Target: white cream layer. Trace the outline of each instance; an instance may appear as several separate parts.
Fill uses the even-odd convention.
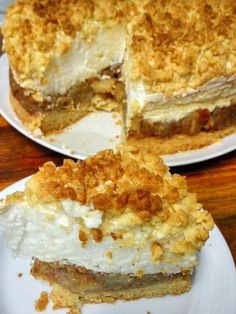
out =
[[[195,253],[177,256],[169,252],[163,261],[153,262],[151,256],[151,244],[154,238],[165,245],[169,246],[169,241],[164,232],[166,226],[163,226],[163,230],[156,230],[153,227],[146,230],[140,227],[133,229],[131,227],[125,238],[127,242],[135,237],[136,241],[132,245],[124,246],[120,245],[118,241],[113,239],[110,235],[103,238],[102,242],[98,243],[91,238],[84,247],[79,239],[79,230],[82,223],[89,228],[99,228],[102,222],[102,212],[81,205],[80,203],[69,200],[64,200],[61,205],[54,203],[45,205],[38,205],[33,208],[24,203],[9,206],[5,212],[0,215],[0,228],[4,235],[8,245],[15,255],[19,257],[36,257],[43,261],[49,262],[58,261],[75,264],[94,271],[114,273],[131,274],[141,270],[146,274],[162,272],[167,273],[177,273],[184,269],[192,269],[197,263],[197,257]],[[127,222],[127,219],[120,217],[118,222],[117,219],[111,222],[111,230],[115,231],[121,227],[122,219]],[[108,253],[112,253],[112,258]]]
[[[82,35],[79,32],[74,39],[68,52],[63,55],[55,55],[52,62],[50,63],[45,72],[44,83],[42,83],[37,79],[33,79],[20,81],[15,77],[16,81],[23,87],[27,89],[31,89],[40,92],[45,96],[55,94],[63,94],[70,89],[70,87],[79,82],[82,82],[86,79],[93,77],[97,77],[100,71],[107,67],[116,65],[122,63],[124,57],[126,42],[126,38],[125,27],[122,25],[116,25],[109,28],[98,29],[98,30],[94,38],[89,42],[83,39]]]
[[[217,108],[221,108],[230,106],[232,98],[228,98],[224,99],[221,99],[209,102],[200,103],[196,102],[191,104],[185,105],[175,105],[157,106],[157,108],[149,111],[146,109],[143,114],[143,118],[149,120],[149,121],[165,123],[166,122],[176,121],[180,120],[199,109],[206,109],[210,112],[212,112]],[[236,97],[234,96],[234,97],[236,101]]]

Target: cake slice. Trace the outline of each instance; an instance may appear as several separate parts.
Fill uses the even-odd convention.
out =
[[[35,278],[48,281],[53,288],[51,298],[57,307],[72,307],[80,303],[114,302],[119,299],[130,300],[145,297],[153,297],[183,293],[191,289],[191,276],[198,261],[197,254],[209,236],[209,232],[213,227],[212,216],[196,201],[196,195],[188,192],[185,178],[176,174],[172,176],[161,160],[150,152],[127,146],[116,153],[110,150],[103,151],[83,161],[65,160],[63,166],[57,167],[51,162],[46,163],[27,183],[23,192],[17,192],[7,197],[1,203],[0,226],[9,247],[16,257],[34,257],[31,272]]]

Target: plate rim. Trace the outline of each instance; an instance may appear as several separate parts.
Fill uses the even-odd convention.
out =
[[[226,136],[222,139],[212,144],[199,149],[171,154],[161,155],[164,161],[167,166],[172,167],[185,166],[202,162],[207,161],[226,154],[235,150],[236,148],[236,132]],[[10,109],[15,117],[13,118],[5,111],[3,106],[0,106],[0,113],[8,123],[20,133],[34,142],[42,146],[55,152],[71,158],[83,160],[89,156],[88,154],[80,152],[76,153],[72,153],[62,147],[61,148],[56,145],[53,145],[42,136],[41,138],[36,136],[25,128],[25,127],[16,115],[12,107]],[[208,152],[207,154],[199,156],[194,156],[194,153],[197,153],[203,151],[208,148],[218,145],[223,142],[231,136],[235,141],[235,143],[214,152]],[[188,159],[186,160],[184,159],[175,161],[169,160],[184,154],[188,155],[193,155],[193,157],[184,157]],[[5,52],[0,58],[0,65],[6,63],[8,66],[8,58]],[[8,98],[8,105],[10,105],[10,102]],[[18,125],[14,120],[18,121]],[[4,81],[4,75],[2,79]],[[0,78],[1,81],[1,75]]]

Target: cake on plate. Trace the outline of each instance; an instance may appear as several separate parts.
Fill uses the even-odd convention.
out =
[[[8,56],[10,65],[10,79],[11,101],[16,113],[30,130],[38,130],[45,134],[60,130],[96,110],[120,110],[123,118],[123,133],[128,137],[147,137],[170,138],[180,133],[190,136],[201,133],[216,132],[233,132],[236,120],[236,84],[235,80],[236,64],[235,30],[236,24],[236,2],[231,0],[195,0],[191,1],[131,0],[119,0],[106,3],[101,0],[51,1],[29,0],[18,0],[8,8],[3,28],[5,50]]]
[[[1,230],[6,239],[7,244],[15,256],[24,258],[33,257],[31,273],[35,278],[48,281],[52,286],[51,299],[57,307],[73,307],[80,303],[114,302],[120,299],[131,300],[143,297],[153,297],[183,293],[191,289],[191,276],[198,261],[197,253],[205,243],[214,224],[211,215],[197,202],[195,194],[188,192],[185,178],[177,174],[171,175],[161,159],[150,152],[127,146],[116,152],[107,149],[83,161],[65,160],[61,167],[57,167],[52,162],[48,162],[35,174],[28,181],[23,192],[16,192],[1,201],[0,220]]]

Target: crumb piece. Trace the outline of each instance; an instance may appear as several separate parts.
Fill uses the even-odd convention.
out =
[[[141,269],[139,270],[134,274],[139,278],[142,278],[143,274],[144,276],[144,271]]]
[[[177,188],[172,187],[172,188],[170,187],[169,191],[166,197],[167,197],[167,198],[171,205],[172,204],[173,204],[177,202],[179,198],[179,192]]]
[[[151,314],[151,312],[149,311],[147,311],[147,314]]]
[[[162,255],[163,255],[163,251],[160,244],[156,242],[152,243],[151,249],[152,257],[153,261],[155,261],[159,260]]]
[[[48,293],[44,291],[44,292],[41,293],[39,299],[35,301],[35,310],[39,312],[45,311],[46,308],[49,302]]]
[[[50,143],[53,143],[55,140],[55,138],[49,135],[47,136],[46,136],[45,140]]]
[[[111,232],[111,236],[113,239],[114,240],[122,239],[122,235],[121,235],[117,233]]]
[[[92,231],[93,237],[96,243],[97,242],[101,242],[103,237],[102,231],[100,229],[96,228],[92,228]]]
[[[79,233],[79,239],[82,243],[84,247],[85,246],[88,240],[87,234],[82,230],[80,230]]]
[[[107,251],[106,254],[107,257],[111,259],[112,259],[112,252],[111,251]]]
[[[71,154],[75,152],[75,151],[67,146],[63,143],[61,146],[61,148]]]
[[[112,117],[113,119],[117,119],[119,117],[118,113],[114,112],[113,114],[112,112]]]
[[[18,276],[19,278],[23,276],[23,273],[18,273]]]
[[[77,307],[74,307],[70,309],[69,312],[65,313],[68,314],[81,314],[81,309]]]
[[[118,120],[114,123],[117,125],[122,125],[122,121],[120,120]]]
[[[37,128],[32,131],[33,135],[37,138],[42,138],[43,134],[40,128],[39,127]]]

